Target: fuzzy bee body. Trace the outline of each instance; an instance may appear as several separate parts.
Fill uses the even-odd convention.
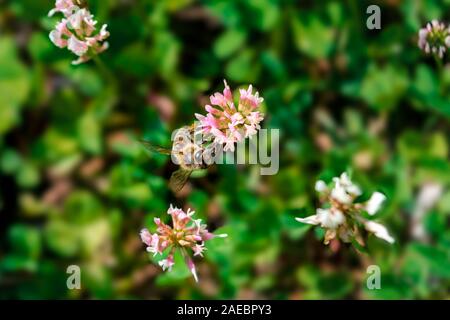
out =
[[[174,192],[180,191],[187,181],[192,172],[196,170],[206,169],[212,164],[216,154],[215,145],[211,144],[207,145],[207,141],[197,134],[194,125],[179,128],[175,133],[171,150],[155,146],[145,140],[143,142],[147,149],[168,155],[171,155],[173,162],[181,167],[171,175],[169,186]]]
[[[211,156],[215,155],[210,151],[212,147],[206,147],[204,139],[197,139],[194,125],[184,127],[178,130],[175,135],[171,153],[175,163],[180,165],[180,167],[186,170],[193,170],[206,169],[211,163]]]

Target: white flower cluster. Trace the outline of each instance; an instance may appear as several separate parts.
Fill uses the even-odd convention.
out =
[[[356,241],[363,246],[364,242],[361,235],[360,226],[364,227],[365,230],[390,243],[394,243],[395,240],[390,236],[386,228],[382,225],[373,221],[365,219],[361,214],[364,210],[370,215],[374,215],[380,208],[382,204],[386,199],[385,195],[379,192],[373,193],[369,200],[363,203],[355,203],[356,198],[362,194],[361,189],[351,181],[347,173],[342,173],[340,177],[334,177],[330,188],[324,181],[320,180],[316,182],[315,189],[319,194],[326,207],[317,209],[316,214],[305,218],[296,218],[297,221],[308,224],[319,225],[327,230],[325,236],[324,243],[327,244],[333,239],[337,237],[346,242]]]
[[[450,47],[450,27],[444,23],[437,20],[433,20],[427,24],[425,28],[420,29],[419,34],[418,45],[425,53],[437,55],[441,60],[444,56],[444,54]]]

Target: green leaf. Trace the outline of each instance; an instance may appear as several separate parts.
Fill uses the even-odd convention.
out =
[[[255,55],[253,51],[249,50],[242,51],[226,65],[226,74],[229,79],[238,82],[246,82],[250,83],[254,81],[257,77],[259,72],[254,62],[255,60]]]
[[[20,186],[24,188],[30,188],[36,186],[40,181],[40,175],[37,167],[31,163],[26,163],[22,165],[20,169],[17,173],[17,181]]]
[[[292,20],[292,26],[294,38],[293,41],[300,52],[317,59],[326,58],[331,52],[334,42],[333,40],[334,36],[334,31],[328,26],[316,15],[307,15],[303,14]]]
[[[8,150],[4,150],[0,156],[0,167],[3,172],[7,174],[13,174],[17,172],[21,166],[22,162],[22,159],[20,155],[13,149],[6,149]]]
[[[415,243],[415,244],[410,245],[409,251],[410,249],[413,255],[414,254],[430,268],[432,274],[443,277],[450,280],[450,252],[443,250],[439,248],[422,244]]]
[[[41,234],[39,230],[25,225],[19,224],[15,224],[10,228],[8,235],[9,242],[11,246],[14,253],[21,256],[36,259],[40,257],[42,249],[41,240]]]
[[[364,281],[364,293],[368,296],[373,299],[381,299],[385,300],[396,299],[412,299],[413,293],[408,286],[408,284],[400,277],[396,275],[389,273],[383,273],[381,279],[381,289],[374,289],[370,290],[365,284],[366,284]]]
[[[251,20],[252,24],[260,30],[264,31],[268,31],[275,27],[277,22],[279,21],[280,12],[280,8],[277,3],[271,0],[248,0],[247,2],[251,10],[252,19]]]
[[[215,41],[214,46],[214,52],[218,57],[223,59],[228,57],[234,53],[240,48],[241,48],[246,39],[246,35],[244,31],[237,29],[230,29],[224,33]]]
[[[442,94],[440,90],[443,85],[439,80],[436,73],[429,67],[426,65],[422,64],[417,67],[411,90],[412,92],[415,104],[420,108],[426,108],[435,110],[447,116],[450,116],[450,99],[448,95]]]
[[[99,154],[102,149],[102,135],[101,133],[102,129],[99,122],[95,117],[95,115],[87,111],[80,119],[78,123],[78,133],[81,146],[87,151],[93,154]]]
[[[115,62],[116,66],[126,74],[128,74],[140,77],[145,77],[152,73],[153,67],[151,64],[151,59],[149,59],[150,51],[143,44],[139,43],[135,43],[122,50],[120,54],[116,57]]]
[[[44,233],[46,242],[49,248],[53,251],[59,255],[63,257],[73,257],[77,255],[79,251],[80,247],[80,240],[78,230],[69,224],[63,221],[57,220],[49,222],[46,228]]]
[[[363,99],[373,108],[377,110],[382,110],[391,109],[398,104],[398,103],[403,96],[408,86],[408,77],[404,69],[399,67],[396,67],[390,64],[385,66],[378,66],[371,64],[362,82],[360,94]]]
[[[54,58],[58,55],[56,53],[59,48],[55,47],[49,39],[48,35],[40,32],[35,32],[31,37],[28,45],[28,49],[32,57],[37,61],[48,63],[52,63]]]
[[[26,100],[30,91],[30,78],[25,67],[18,58],[13,38],[1,37],[0,40],[0,91],[0,136],[20,123],[20,114],[23,104]]]

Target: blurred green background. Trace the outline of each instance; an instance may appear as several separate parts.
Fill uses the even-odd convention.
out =
[[[159,298],[390,299],[450,299],[450,164],[449,160],[450,126],[450,67],[439,73],[435,61],[417,49],[417,30],[434,17],[450,23],[450,1],[392,0],[381,1],[207,0],[88,0],[89,6],[100,24],[108,23],[110,49],[100,57],[109,70],[103,70],[92,62],[72,67],[73,54],[55,47],[47,36],[59,17],[46,17],[55,2],[50,0],[0,0],[0,298],[102,299]],[[167,183],[173,167],[168,157],[147,153],[136,140],[143,138],[169,147],[171,131],[192,121],[194,112],[202,112],[209,95],[222,89],[224,77],[233,88],[253,84],[264,98],[265,128],[280,128],[280,171],[274,176],[259,176],[259,166],[218,165],[194,176],[176,197],[168,190]],[[293,217],[313,214],[318,201],[313,187],[317,178],[330,179],[351,167],[354,180],[365,190],[364,198],[377,189],[387,195],[388,201],[377,217],[397,240],[394,246],[370,236],[366,255],[346,245],[327,247],[321,243],[321,231],[296,222]],[[164,273],[151,260],[139,238],[139,230],[145,226],[154,231],[153,217],[165,216],[169,204],[194,208],[212,229],[229,233],[229,238],[209,241],[205,259],[196,259],[200,282],[197,286],[182,263],[170,273]],[[366,6],[375,3],[382,8],[382,30],[366,29]],[[66,289],[66,268],[73,263],[81,267],[81,290]],[[381,290],[366,289],[367,266],[377,264],[382,271]]]

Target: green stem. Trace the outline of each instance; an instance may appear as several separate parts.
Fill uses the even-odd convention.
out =
[[[102,73],[106,80],[111,86],[114,90],[117,90],[118,88],[117,80],[113,74],[110,70],[99,57],[98,55],[93,55],[92,59],[95,63],[100,71]]]
[[[353,21],[355,25],[355,30],[363,30],[362,27],[360,11],[358,0],[350,0],[349,7],[350,5],[350,10],[351,10],[354,17],[354,19]]]
[[[445,94],[445,87],[444,70],[444,66],[441,58],[440,58],[435,54],[434,53],[434,58],[436,62],[438,70],[438,76],[440,93],[443,94]]]

